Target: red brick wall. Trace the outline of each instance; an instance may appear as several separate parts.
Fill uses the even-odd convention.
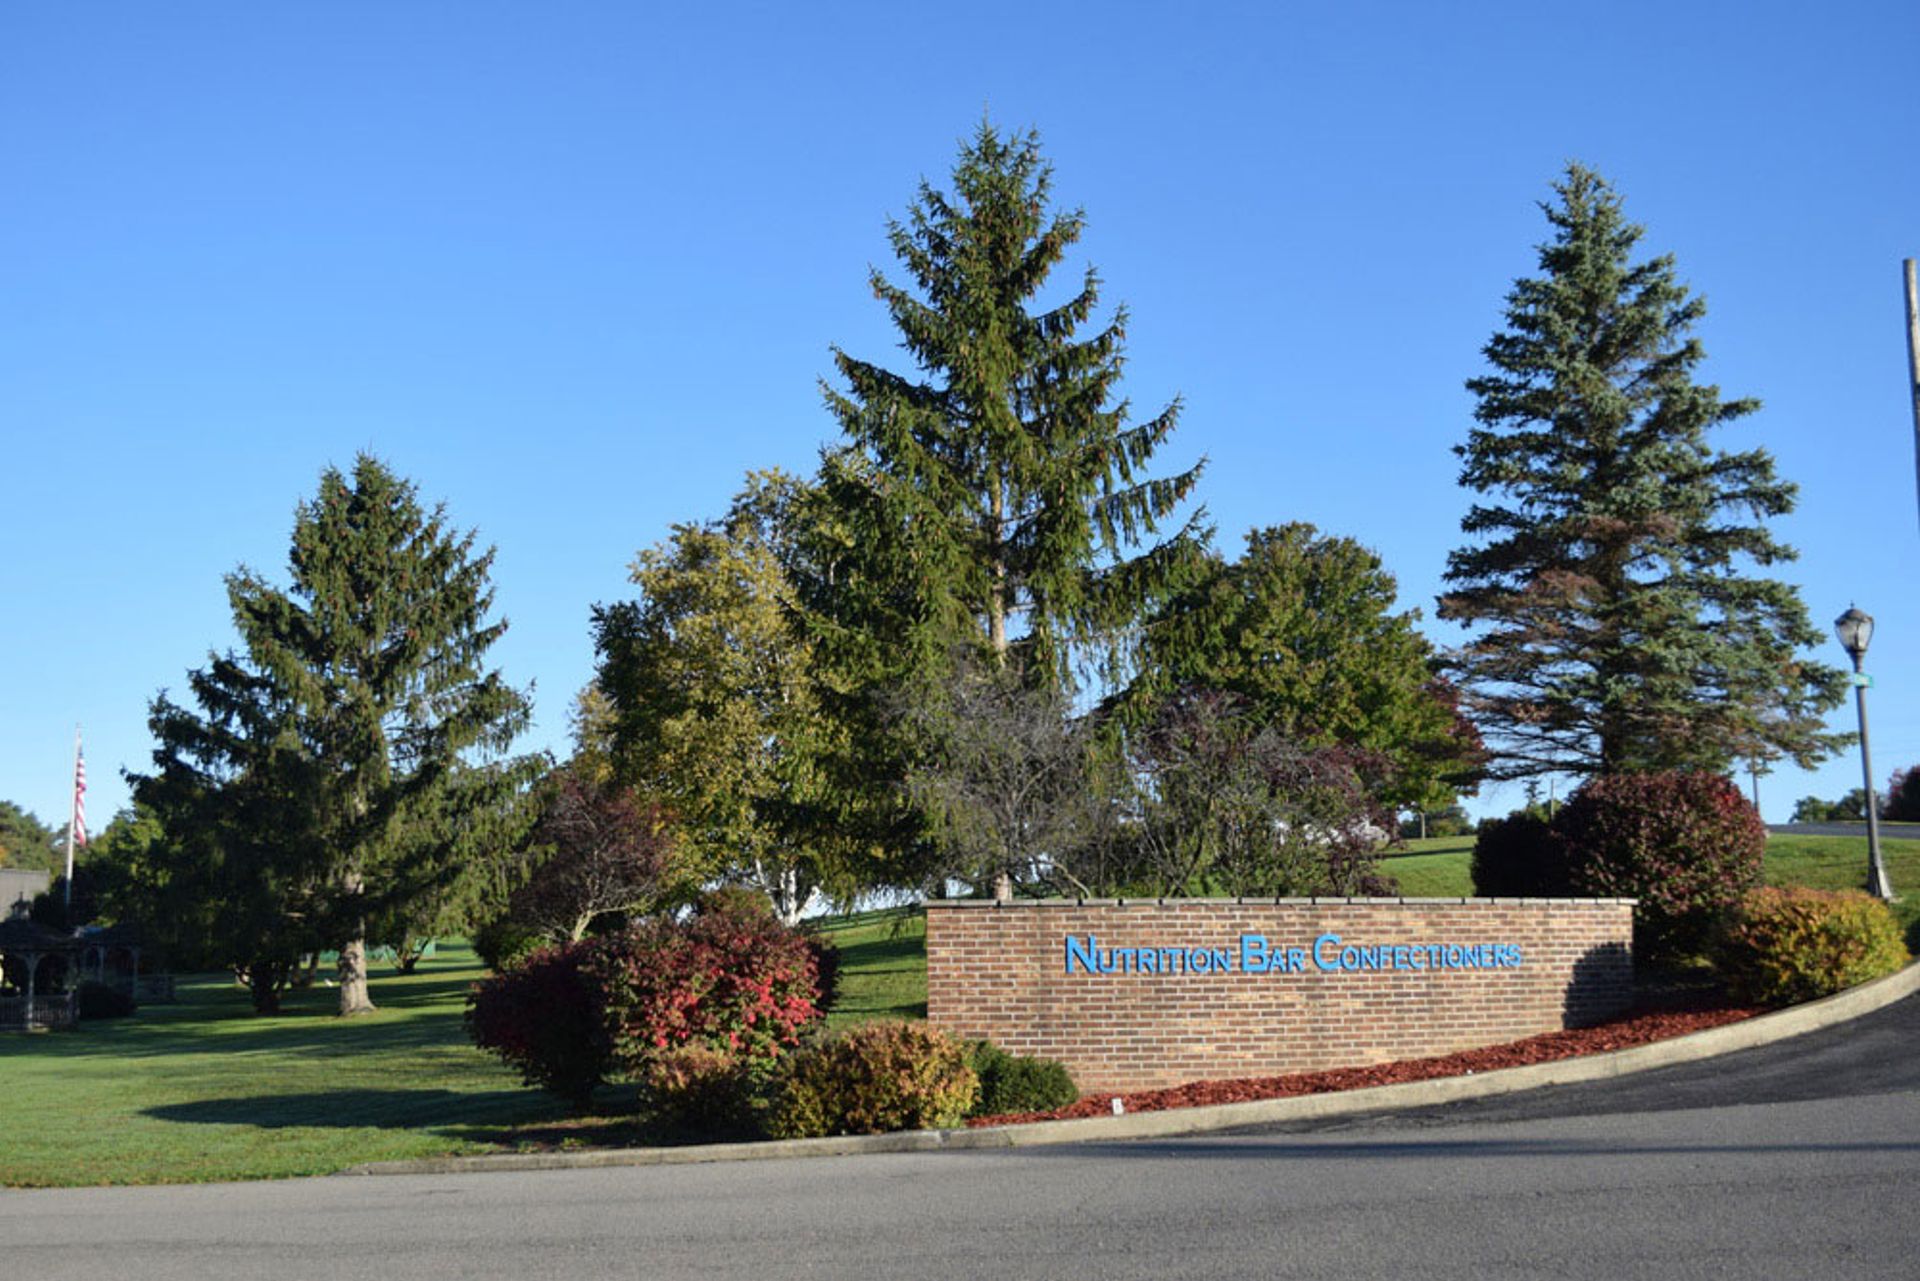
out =
[[[1631,900],[1316,900],[933,902],[927,905],[929,1019],[964,1038],[986,1037],[1011,1052],[1061,1059],[1084,1090],[1152,1088],[1200,1079],[1260,1076],[1436,1055],[1598,1021],[1626,1009],[1631,997]],[[1241,936],[1263,935],[1272,949],[1301,948],[1301,971],[1245,972]],[[1320,956],[1337,967],[1344,958],[1381,968],[1323,969],[1312,958],[1316,938],[1341,935],[1341,947],[1321,946]],[[1189,950],[1227,953],[1228,971],[1199,973]],[[1114,972],[1084,973],[1087,959]],[[1467,968],[1467,954],[1449,947],[1496,965]],[[1386,950],[1343,955],[1345,946]]]

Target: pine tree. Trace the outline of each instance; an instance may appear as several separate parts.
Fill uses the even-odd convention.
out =
[[[1643,229],[1624,220],[1619,198],[1602,178],[1576,164],[1554,188],[1558,201],[1543,207],[1554,234],[1538,251],[1542,276],[1517,281],[1507,300],[1507,326],[1484,349],[1493,372],[1470,381],[1478,424],[1461,447],[1461,484],[1491,500],[1470,509],[1461,526],[1475,543],[1451,554],[1440,616],[1480,630],[1454,657],[1465,707],[1487,734],[1499,777],[1677,767],[1725,769],[1736,759],[1783,753],[1806,766],[1833,752],[1838,740],[1822,731],[1822,714],[1842,698],[1843,673],[1798,657],[1819,640],[1794,587],[1752,572],[1794,557],[1762,524],[1793,509],[1795,488],[1777,478],[1766,451],[1720,452],[1707,435],[1756,411],[1755,399],[1722,400],[1717,387],[1693,381],[1705,353],[1692,331],[1706,309],[1677,279],[1671,256],[1631,261]]]
[[[297,509],[286,592],[244,568],[228,578],[229,597],[250,666],[284,706],[306,751],[322,767],[312,807],[315,836],[328,853],[325,931],[340,953],[340,1012],[347,1015],[372,1008],[366,985],[365,945],[369,923],[403,922],[422,904],[431,913],[461,894],[460,882],[489,875],[486,857],[510,848],[522,820],[517,800],[541,766],[536,758],[505,756],[531,715],[528,699],[483,662],[507,624],[489,620],[491,549],[476,553],[473,536],[449,530],[443,508],[422,509],[413,486],[363,454],[350,479],[331,467],[322,476],[317,497]]]
[[[272,680],[231,653],[188,675],[196,710],[172,702],[163,692],[151,705],[149,726],[156,740],[153,774],[129,776],[136,803],[156,819],[161,832],[129,861],[122,907],[178,959],[231,968],[248,985],[256,1013],[273,1014],[302,957],[330,943],[325,925],[329,854],[319,808],[326,791],[322,768],[298,727],[296,709]]]
[[[822,481],[844,524],[849,562],[838,568],[836,614],[880,641],[883,665],[934,662],[958,643],[978,645],[1001,661],[1016,647],[1031,678],[1071,687],[1076,662],[1104,649],[1192,559],[1200,541],[1195,524],[1142,554],[1134,551],[1188,496],[1201,469],[1148,479],[1147,464],[1177,424],[1178,401],[1144,423],[1128,424],[1128,404],[1116,398],[1127,318],[1123,307],[1103,326],[1083,335],[1099,304],[1099,277],[1088,267],[1077,292],[1053,309],[1028,309],[1084,229],[1081,211],[1049,212],[1052,179],[1035,134],[1004,138],[986,122],[959,154],[949,195],[923,182],[904,223],[889,223],[891,244],[915,288],[894,284],[876,269],[870,279],[919,368],[909,377],[835,351],[847,391],[827,390],[827,401],[845,433],[845,446],[827,457]]]

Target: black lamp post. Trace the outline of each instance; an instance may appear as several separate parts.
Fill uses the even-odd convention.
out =
[[[1867,890],[1884,901],[1892,902],[1895,898],[1881,853],[1876,800],[1871,762],[1865,692],[1870,680],[1863,672],[1863,660],[1872,636],[1874,624],[1872,617],[1852,606],[1834,622],[1836,634],[1852,661],[1859,726],[1869,850],[1869,868]]]

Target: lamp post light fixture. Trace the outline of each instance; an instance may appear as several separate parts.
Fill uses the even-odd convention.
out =
[[[1891,902],[1895,899],[1881,851],[1866,707],[1866,689],[1871,682],[1863,671],[1863,661],[1871,639],[1874,625],[1872,617],[1850,605],[1849,609],[1835,621],[1835,632],[1852,661],[1854,673],[1852,683],[1855,689],[1859,727],[1869,854],[1868,891],[1884,901]]]

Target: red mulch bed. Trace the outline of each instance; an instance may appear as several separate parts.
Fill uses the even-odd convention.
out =
[[[1342,1091],[1489,1071],[1623,1049],[1733,1023],[1763,1012],[1760,1008],[1726,1007],[1646,1011],[1590,1027],[1542,1034],[1511,1043],[1432,1058],[1263,1078],[1202,1081],[1165,1089],[1117,1094],[1106,1092],[1090,1095],[1062,1109],[969,1119],[970,1127],[1111,1115],[1113,1097],[1121,1098],[1126,1112],[1161,1110]]]

